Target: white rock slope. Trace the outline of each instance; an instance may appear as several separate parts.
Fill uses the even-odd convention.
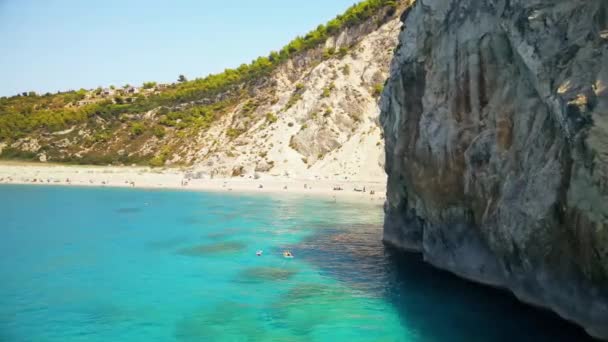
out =
[[[306,60],[291,61],[277,70],[268,82],[275,85],[271,90],[263,90],[261,94],[256,94],[255,98],[271,98],[270,104],[257,106],[251,113],[243,114],[250,102],[244,102],[201,137],[198,143],[201,147],[196,154],[196,171],[219,176],[262,173],[300,178],[310,178],[384,181],[384,147],[378,120],[379,113],[378,96],[387,75],[391,57],[396,46],[401,22],[396,18],[365,36],[354,46],[345,51],[340,51],[341,45],[350,40],[348,35],[357,35],[361,32],[345,32],[335,40],[327,40],[325,51],[336,51],[332,56],[315,65]],[[236,137],[230,137],[230,132],[238,132]]]

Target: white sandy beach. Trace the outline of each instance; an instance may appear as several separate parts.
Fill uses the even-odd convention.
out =
[[[338,200],[355,200],[372,201],[382,203],[385,198],[385,180],[367,181],[355,181],[332,179],[304,179],[263,175],[256,179],[252,176],[228,178],[212,178],[204,174],[194,174],[186,170],[174,169],[154,169],[146,167],[98,166],[78,166],[32,163],[2,162],[0,166],[0,184],[20,184],[45,185],[112,187],[170,189],[201,191],[298,194],[328,197]],[[337,186],[344,190],[334,190]]]

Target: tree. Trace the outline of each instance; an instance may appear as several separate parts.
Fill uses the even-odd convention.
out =
[[[277,51],[272,51],[269,55],[269,57],[268,58],[271,63],[275,63],[279,61],[280,58],[279,53],[275,52]]]
[[[165,130],[163,126],[157,125],[153,127],[152,132],[154,135],[155,136],[160,139],[164,137],[165,135]]]
[[[183,83],[183,82],[187,82],[187,78],[182,74],[180,76],[179,74],[178,81],[178,82]]]
[[[137,136],[141,135],[144,131],[145,130],[145,126],[141,123],[137,122],[131,124],[131,133],[133,136]]]
[[[156,87],[157,83],[155,82],[144,82],[143,84],[143,88],[146,89],[150,89]]]

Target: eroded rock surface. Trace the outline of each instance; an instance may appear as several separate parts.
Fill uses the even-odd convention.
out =
[[[384,237],[386,242],[411,250],[422,252],[428,262],[467,278],[483,283],[507,288],[523,301],[550,309],[582,326],[593,336],[608,340],[608,2],[603,0],[418,0],[414,7],[403,15],[404,27],[383,95],[381,119],[385,134],[388,183]]]

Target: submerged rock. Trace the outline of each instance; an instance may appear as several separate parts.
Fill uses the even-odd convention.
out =
[[[348,341],[368,340],[370,336],[365,336],[365,331],[374,331],[378,333],[373,340],[384,341],[394,340],[395,325],[401,327],[400,322],[393,321],[386,316],[379,317],[378,313],[390,310],[389,306],[384,307],[383,302],[375,302],[359,298],[357,291],[335,284],[295,283],[291,289],[270,306],[270,314],[272,319],[277,325],[285,327],[299,336],[306,336],[311,340],[316,340],[316,336],[325,337],[329,334],[337,334]]]
[[[210,307],[205,306],[185,316],[176,323],[174,335],[175,339],[179,341],[258,341],[310,341],[304,336],[299,336],[284,328],[266,324],[265,314],[256,307],[232,301],[224,301]]]
[[[238,277],[238,282],[253,282],[276,281],[281,281],[288,280],[298,272],[297,270],[289,268],[277,267],[252,267],[254,268],[249,268],[240,273]]]
[[[510,289],[520,300],[550,309],[582,326],[593,336],[608,339],[608,93],[608,2],[601,0],[574,1],[570,0],[420,0],[403,15],[404,27],[381,102],[381,120],[385,133],[388,181],[384,241],[405,249],[423,253],[425,260],[437,266],[478,282]]]
[[[120,208],[116,210],[117,213],[122,214],[132,214],[141,212],[142,210],[141,208],[133,207],[127,207],[123,208]]]
[[[183,244],[184,244],[189,241],[189,238],[185,236],[180,236],[182,237],[177,237],[166,239],[151,241],[147,243],[146,242],[146,247],[150,249],[158,250],[167,249],[171,249]]]
[[[240,340],[263,341],[266,333],[265,329],[260,323],[256,314],[252,309],[246,305],[234,302],[222,302],[210,308],[205,307],[184,317],[176,324],[174,336],[178,341],[211,341],[223,338],[229,340]]]
[[[243,230],[244,229],[236,228],[227,228],[220,231],[216,231],[206,234],[207,239],[212,239],[216,240],[229,238],[234,236],[242,232]]]
[[[232,253],[241,251],[246,248],[246,244],[240,242],[228,241],[226,242],[221,242],[212,244],[208,244],[190,247],[180,249],[176,253],[188,256],[203,256],[224,253]]]

